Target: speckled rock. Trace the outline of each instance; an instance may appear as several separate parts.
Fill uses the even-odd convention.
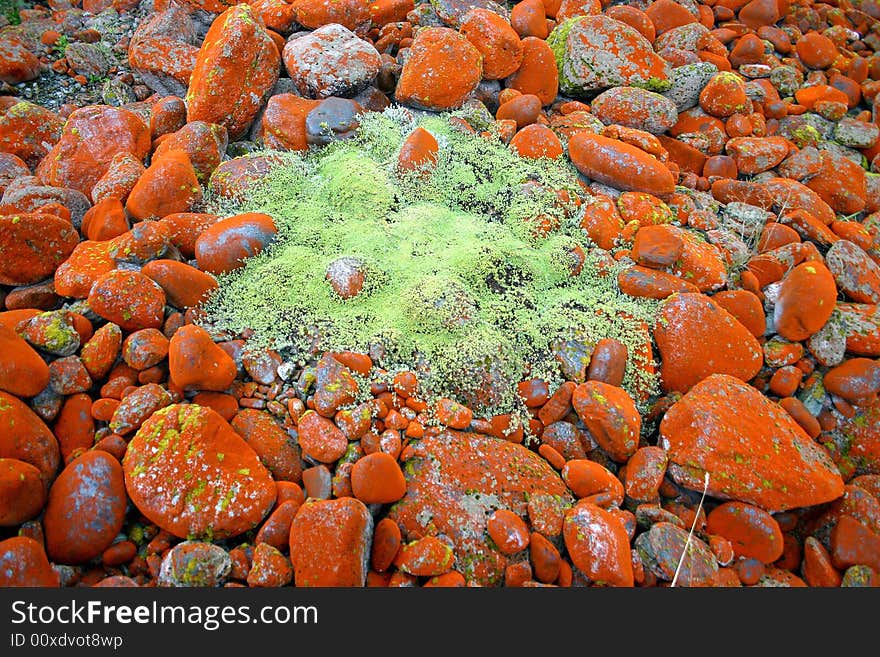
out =
[[[303,36],[296,36],[288,41],[283,50],[283,61],[293,83],[302,96],[310,98],[325,98],[331,96],[351,96],[367,86],[375,79],[380,67],[380,54],[369,42],[359,38],[343,26],[331,23]]]
[[[212,587],[222,585],[232,568],[232,562],[228,553],[220,547],[212,544],[193,541],[187,541],[177,545],[168,552],[162,561],[157,584],[163,587]]]
[[[676,569],[680,569],[676,585],[690,587],[711,587],[716,584],[718,567],[714,556],[708,545],[696,536],[691,536],[688,545],[688,531],[668,522],[656,522],[649,531],[641,534],[635,539],[635,546],[645,568],[659,579],[671,582],[675,578]]]
[[[521,445],[491,437],[447,431],[438,436],[420,441],[404,464],[404,472],[407,479],[407,495],[391,509],[389,517],[400,525],[405,540],[409,541],[429,535],[444,535],[454,544],[457,568],[469,581],[495,586],[501,583],[508,558],[486,542],[487,520],[496,509],[506,509],[524,518],[528,512],[524,494],[541,490],[559,497],[563,506],[571,504],[571,497],[558,474],[541,458]]]
[[[669,90],[671,68],[668,63],[657,55],[648,40],[629,25],[602,15],[571,18],[556,27],[547,41],[554,53],[558,65],[560,90],[565,94],[577,97],[592,91],[625,85],[641,87],[659,92]]]
[[[659,94],[636,87],[616,87],[599,94],[591,103],[591,112],[606,125],[617,124],[656,134],[663,134],[678,121],[678,114],[674,102]]]

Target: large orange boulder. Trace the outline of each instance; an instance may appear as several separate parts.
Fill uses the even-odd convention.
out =
[[[554,532],[560,534],[562,513],[571,502],[571,496],[564,482],[545,460],[523,446],[501,439],[476,434],[447,431],[442,434],[413,443],[402,468],[408,484],[406,495],[392,507],[389,517],[399,524],[406,542],[430,536],[445,536],[452,543],[456,559],[455,567],[468,581],[485,585],[501,585],[509,558],[487,539],[487,524],[493,511],[503,508],[523,518],[529,515],[533,527],[543,525],[531,515],[530,507],[546,496],[560,525]],[[493,499],[491,506],[484,503],[487,499]]]
[[[660,425],[660,446],[667,450],[669,461],[668,472],[677,483],[693,490],[703,490],[705,475],[709,476],[708,495],[753,504],[771,513],[794,508],[812,506],[837,499],[845,492],[841,475],[824,449],[815,443],[781,406],[772,402],[754,388],[736,378],[723,374],[714,374],[696,385],[667,411]]]
[[[188,121],[203,121],[224,126],[233,140],[241,137],[253,121],[278,79],[280,72],[280,57],[278,49],[259,18],[248,4],[239,4],[227,10],[214,20],[197,55],[186,99]]]
[[[101,105],[92,105],[73,111],[66,122],[60,139],[37,167],[36,174],[47,185],[71,188],[90,196],[94,185],[107,173],[114,157],[119,153],[129,153],[141,162],[150,151],[151,143],[149,127],[140,116],[126,109]]]
[[[276,488],[270,474],[253,450],[217,412],[195,404],[174,404],[156,412],[143,424],[129,444],[123,462],[125,485],[129,496],[139,511],[161,528],[178,537],[226,538],[236,536],[257,526],[275,503]]]
[[[654,335],[661,357],[661,379],[664,390],[685,392],[705,378],[713,374],[726,374],[744,381],[752,379],[759,371],[764,361],[761,347],[754,335],[732,315],[704,294],[684,293],[674,295],[665,302],[659,313]]]
[[[410,54],[403,67],[395,94],[398,102],[432,110],[441,111],[455,109],[461,106],[469,95],[475,90],[482,77],[482,55],[466,37],[448,28],[430,27],[419,31],[410,49]]]

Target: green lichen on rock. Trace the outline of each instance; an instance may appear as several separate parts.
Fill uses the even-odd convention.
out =
[[[280,230],[275,244],[239,270],[220,277],[218,291],[205,306],[207,324],[237,333],[251,329],[250,347],[270,346],[303,363],[325,350],[367,350],[381,344],[379,364],[387,370],[416,369],[427,395],[452,396],[485,412],[509,412],[516,407],[515,384],[526,376],[540,376],[558,384],[562,379],[551,344],[569,338],[590,342],[612,336],[628,346],[630,357],[624,385],[640,398],[653,391],[656,382],[647,367],[645,324],[651,325],[658,303],[623,295],[616,285],[617,264],[601,263],[580,226],[577,206],[571,202],[580,190],[575,170],[564,160],[521,160],[498,140],[460,132],[446,117],[415,118],[398,109],[363,116],[357,137],[305,154],[288,153],[242,201],[216,201],[217,210],[227,214],[254,211],[271,214]],[[403,141],[417,125],[433,133],[440,145],[437,167],[429,173],[400,174],[395,163]],[[329,265],[342,257],[355,258],[365,272],[363,290],[353,298],[341,299],[325,278]],[[536,218],[542,216],[559,227],[545,236],[536,235]],[[577,248],[587,254],[580,272],[573,276]]]

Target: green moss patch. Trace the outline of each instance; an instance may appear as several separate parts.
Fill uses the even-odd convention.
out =
[[[633,393],[653,392],[656,381],[647,370],[642,321],[652,324],[657,302],[625,296],[616,287],[617,264],[601,265],[580,225],[579,207],[561,198],[577,199],[577,173],[566,160],[522,160],[498,140],[461,132],[446,116],[415,119],[402,109],[364,116],[357,137],[305,154],[286,154],[244,201],[214,203],[225,214],[253,211],[271,214],[280,230],[276,244],[237,271],[221,277],[218,291],[206,305],[207,324],[237,333],[251,329],[250,347],[271,346],[303,364],[322,351],[347,349],[380,354],[378,365],[390,371],[413,369],[419,373],[428,396],[451,396],[486,412],[509,412],[516,407],[515,384],[527,376],[540,376],[556,384],[563,380],[552,346],[570,339],[589,345],[604,337],[615,337],[629,347],[630,358],[624,385]],[[402,142],[418,124],[433,134],[440,144],[437,167],[428,173],[402,175],[395,166]],[[341,257],[357,258],[365,272],[364,290],[352,299],[341,299],[326,280],[327,267]],[[536,218],[542,215],[559,226],[547,236],[536,235]],[[587,254],[580,273],[572,275],[577,247]]]

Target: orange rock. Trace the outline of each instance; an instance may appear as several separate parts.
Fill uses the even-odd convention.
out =
[[[334,500],[317,500],[308,502],[302,506],[293,521],[290,534],[290,552],[293,564],[295,584],[299,587],[343,587],[364,586],[366,582],[373,526],[372,517],[364,504],[353,498],[348,497]]]
[[[182,99],[176,96],[167,96],[156,101],[151,107],[150,120],[150,126],[151,136],[154,141],[161,136],[175,132],[183,127],[186,122],[186,106]]]
[[[220,216],[203,213],[175,213],[164,217],[160,222],[168,226],[170,239],[172,243],[181,253],[184,257],[191,259],[195,257],[195,245],[198,238],[206,229],[220,220]]]
[[[217,288],[217,282],[212,276],[189,265],[178,261],[161,259],[149,261],[140,272],[160,285],[165,293],[167,302],[171,305],[182,310],[199,305]]]
[[[831,556],[825,547],[813,536],[808,536],[804,542],[804,555],[801,569],[805,580],[812,587],[839,587],[842,579],[832,563]]]
[[[296,21],[296,8],[293,3],[289,3],[284,0],[253,0],[249,3],[268,29],[278,33],[282,33],[286,34],[291,31]]]
[[[765,564],[773,563],[783,555],[783,535],[776,520],[767,512],[750,504],[739,502],[726,502],[712,510],[707,516],[706,531],[725,537],[731,542],[736,556],[756,559]]]
[[[255,544],[266,543],[280,550],[287,549],[289,545],[290,529],[294,518],[302,503],[298,500],[287,500],[279,504],[272,512],[263,524],[255,539]]]
[[[83,363],[93,380],[101,380],[110,370],[120,352],[122,341],[122,334],[119,326],[113,323],[108,323],[98,329],[81,350],[81,359]]]
[[[731,72],[721,72],[714,75],[700,93],[699,98],[700,107],[711,116],[725,118],[737,113],[742,113],[747,111],[749,103],[744,82],[740,76]]]
[[[452,547],[447,543],[433,536],[428,536],[402,545],[394,564],[403,572],[417,576],[435,577],[450,571],[454,562],[454,553]]]
[[[195,244],[195,256],[201,270],[216,274],[228,272],[243,266],[245,259],[258,254],[273,240],[277,230],[271,216],[259,213],[246,213],[224,219],[213,224],[201,233]]]
[[[783,137],[738,137],[728,141],[726,145],[727,154],[734,158],[739,172],[748,175],[760,173],[776,167],[789,154],[789,144]]]
[[[238,139],[245,133],[277,81],[280,73],[280,55],[272,39],[266,31],[261,20],[248,5],[240,4],[228,9],[214,20],[198,53],[187,93],[187,120],[221,125],[226,128],[230,139]]]
[[[118,325],[125,330],[132,331],[144,328],[159,328],[164,318],[165,295],[161,287],[143,274],[128,270],[114,270],[104,274],[94,282],[88,297],[89,307],[101,317]]]
[[[766,320],[761,302],[755,294],[746,290],[726,290],[717,293],[711,297],[713,301],[732,315],[757,338],[761,338],[766,333]]]
[[[512,555],[527,548],[529,544],[529,536],[528,525],[520,516],[506,509],[498,509],[491,514],[487,521],[487,532],[502,553]]]
[[[635,29],[651,43],[655,41],[657,34],[653,23],[650,17],[643,11],[635,7],[628,5],[614,5],[609,7],[604,11],[605,15],[628,25]]]
[[[860,212],[865,209],[867,192],[864,169],[847,158],[824,150],[821,154],[822,166],[818,174],[806,181],[806,186],[812,190],[836,212],[847,215]]]
[[[185,325],[177,330],[170,341],[168,357],[169,375],[174,384],[184,390],[203,390],[224,391],[231,385],[236,375],[235,362],[221,347],[214,343],[207,331],[196,325]]]
[[[418,32],[410,49],[410,54],[403,67],[395,93],[398,102],[438,111],[454,109],[460,107],[469,94],[476,88],[482,76],[482,55],[465,37],[448,28],[438,27],[429,27]]]
[[[46,501],[46,487],[37,468],[30,464],[16,459],[0,458],[0,527],[14,527],[34,518],[42,511]]]
[[[536,96],[532,94],[521,94],[504,103],[499,108],[496,114],[496,120],[501,121],[514,121],[516,129],[520,129],[528,125],[535,123],[541,111],[541,100]]]
[[[838,521],[831,533],[831,550],[832,562],[835,567],[841,570],[855,565],[867,565],[875,571],[880,571],[880,536],[850,516],[844,515]]]
[[[624,495],[624,488],[621,482],[606,468],[600,464],[586,459],[573,459],[566,462],[561,473],[564,481],[578,499],[586,501],[606,509],[618,506],[623,503]]]
[[[293,571],[290,561],[277,548],[262,542],[255,547],[253,554],[252,565],[248,573],[246,580],[249,587],[282,587],[288,585],[293,578]]]
[[[267,412],[254,409],[240,409],[230,423],[232,428],[245,440],[272,474],[276,481],[302,482],[302,466],[299,450],[290,434]]]
[[[635,29],[629,25],[600,14],[573,18],[557,26],[548,39],[548,43],[555,53],[560,77],[560,89],[567,95],[576,97],[594,91],[610,87],[629,86],[664,90],[670,86],[668,80],[671,69],[670,64],[656,54],[651,44]]]
[[[84,393],[73,394],[65,400],[54,426],[53,431],[59,443],[61,454],[65,463],[69,463],[73,455],[80,450],[86,450],[94,446],[95,428],[92,413],[93,402],[90,396]]]
[[[843,92],[829,85],[823,84],[802,87],[795,92],[795,98],[798,104],[803,106],[808,109],[812,109],[818,103],[823,101],[841,103],[848,103],[848,98]]]
[[[559,574],[561,557],[556,546],[541,534],[537,532],[532,532],[529,546],[530,554],[530,558],[534,571],[536,580],[545,583],[551,583],[555,581]]]
[[[2,34],[0,38],[0,81],[11,84],[16,84],[32,80],[40,74],[41,68],[40,60],[29,50],[25,42],[13,34]]]
[[[41,545],[34,539],[24,536],[16,536],[0,542],[0,586],[7,587],[59,587],[59,575],[51,566]]]
[[[306,127],[305,123],[307,114],[319,105],[320,101],[302,98],[293,94],[279,94],[271,97],[267,105],[261,121],[261,133],[263,141],[267,148],[275,150],[284,150],[303,151],[308,150],[309,146],[306,136]]]
[[[631,257],[640,265],[651,268],[663,268],[672,264],[680,257],[684,247],[684,243],[676,231],[665,225],[645,225],[637,231],[631,252]]]
[[[602,249],[609,250],[614,246],[616,238],[620,235],[623,228],[623,222],[615,202],[607,196],[592,196],[583,204],[584,212],[581,221],[581,227],[586,230],[591,240]]]
[[[597,381],[589,381],[577,386],[572,396],[572,404],[576,412],[600,447],[613,459],[618,462],[625,462],[636,452],[641,428],[641,418],[632,399],[623,389]]]
[[[444,426],[454,429],[465,429],[469,427],[473,418],[473,414],[470,409],[448,398],[438,400],[435,412],[437,420]]]
[[[531,36],[522,39],[523,54],[522,63],[515,73],[506,79],[505,84],[507,88],[514,89],[524,94],[533,94],[540,98],[543,106],[550,105],[556,98],[559,88],[559,80],[556,62],[553,52],[544,40]]]
[[[370,4],[369,10],[372,24],[375,27],[381,27],[387,24],[406,20],[406,16],[414,7],[414,0],[378,0]]]
[[[674,28],[697,22],[693,14],[682,5],[672,0],[657,0],[648,6],[645,12],[652,22],[658,36]]]
[[[659,501],[659,490],[662,485],[668,462],[667,454],[662,448],[654,446],[640,447],[627,463],[625,482],[625,492],[628,497],[634,500],[648,502]]]
[[[776,0],[750,0],[740,10],[738,16],[740,21],[753,30],[759,30],[764,26],[772,26],[780,19],[780,8],[781,4]],[[791,48],[786,34],[783,47]],[[781,48],[777,47],[778,52],[788,52],[788,50],[784,51]],[[762,38],[767,37],[759,32],[758,36]]]
[[[856,404],[861,400],[868,398],[880,391],[880,364],[870,358],[850,358],[839,365],[828,370],[823,378],[823,384],[828,392]]]
[[[46,364],[36,351],[24,340],[13,331],[4,326],[0,326],[0,351],[3,355],[0,365],[0,389],[21,397],[32,397],[38,394],[45,388],[49,381],[49,370]]]
[[[660,161],[636,147],[615,139],[611,139],[583,131],[574,135],[569,144],[569,155],[576,168],[587,177],[615,188],[627,191],[639,191],[661,196],[671,194],[674,190],[675,181],[669,169]]]
[[[83,218],[81,230],[87,239],[95,241],[107,241],[126,233],[130,228],[129,223],[122,204],[118,198],[110,197],[97,203],[87,211]]]
[[[526,38],[530,37],[545,40],[549,34],[546,10],[543,0],[522,0],[512,7],[510,15],[510,24],[519,37]]]
[[[511,149],[515,151],[520,157],[534,159],[545,157],[553,159],[560,157],[563,153],[563,148],[559,139],[551,129],[541,124],[532,124],[518,131],[509,144]]]
[[[63,219],[50,214],[29,213],[0,215],[0,251],[4,254],[0,264],[0,285],[29,285],[40,281],[52,275],[57,267],[71,254],[79,241],[79,237],[71,224]]]
[[[799,265],[786,275],[782,282],[774,310],[774,320],[777,333],[788,340],[795,341],[805,340],[823,327],[833,312],[837,295],[837,288],[832,275],[824,264],[817,262],[807,262]]]
[[[140,512],[165,531],[182,538],[208,536],[215,538],[233,537],[256,527],[269,511],[275,500],[275,486],[268,471],[260,462],[256,454],[216,412],[196,405],[174,404],[156,412],[143,424],[129,444],[123,463],[126,489],[132,501]]]
[[[669,473],[677,483],[693,490],[703,490],[705,473],[709,474],[708,494],[723,499],[731,499],[755,505],[771,513],[831,501],[843,495],[843,481],[825,451],[813,442],[787,413],[752,387],[728,375],[714,374],[697,384],[667,411],[660,425],[661,446],[668,451]]]
[[[664,390],[685,392],[705,378],[715,373],[731,375],[747,382],[759,372],[763,361],[760,345],[752,334],[728,312],[704,295],[687,293],[676,295],[667,300],[660,311],[654,334],[662,359],[661,377]]]
[[[138,180],[131,192],[126,203],[126,209],[133,218],[139,221],[150,218],[161,218],[170,214],[190,211],[196,203],[201,200],[202,194],[196,174],[187,154],[181,150],[166,151],[164,155],[155,157],[151,165]]]
[[[397,501],[403,497],[406,492],[406,482],[397,462],[392,456],[381,452],[374,452],[363,457],[357,461],[352,469],[351,476],[352,489],[356,498],[367,504],[389,504]]]
[[[158,7],[156,13],[140,24],[132,36],[128,51],[128,60],[132,68],[155,87],[166,88],[171,92],[182,96],[185,92],[195,65],[198,49],[194,44],[197,38],[192,21],[186,8],[169,3],[168,7],[160,11]],[[226,7],[214,2],[218,5],[216,11],[223,11]]]
[[[54,112],[35,104],[25,101],[13,103],[4,110],[0,109],[0,151],[20,157],[28,167],[35,167],[61,137],[65,121]],[[29,175],[28,171],[23,175]]]
[[[114,155],[105,174],[93,185],[91,197],[94,203],[99,203],[104,200],[115,199],[124,203],[145,170],[143,164],[136,158],[129,153],[125,152]]]
[[[433,169],[436,165],[439,146],[437,141],[432,134],[419,126],[405,140],[398,155],[398,168],[403,171],[409,171],[426,169],[427,170]]]
[[[634,584],[628,537],[623,527],[615,517],[608,512],[590,503],[580,502],[565,514],[564,531],[565,545],[573,563],[594,584],[630,587]]]
[[[618,274],[618,285],[622,292],[631,296],[659,299],[665,299],[677,293],[698,293],[699,289],[693,284],[675,275],[637,265],[622,271]]]
[[[299,443],[304,455],[322,463],[334,463],[344,455],[348,447],[348,443],[344,434],[332,421],[312,411],[308,411],[299,418],[298,428]]]
[[[446,432],[414,442],[403,469],[407,478],[407,494],[390,510],[389,517],[399,525],[406,541],[442,534],[450,540],[461,571],[468,581],[496,586],[502,582],[508,558],[485,541],[487,513],[471,514],[467,510],[475,500],[488,496],[497,501],[492,507],[506,509],[521,517],[528,513],[532,527],[537,531],[548,531],[547,536],[560,534],[562,511],[570,496],[562,480],[540,456],[520,445],[504,440],[472,433]],[[552,531],[547,527],[556,522],[559,528]],[[494,472],[494,477],[486,478],[485,472]],[[528,492],[528,504],[523,492]]]
[[[612,338],[603,338],[597,342],[590,360],[587,374],[587,378],[592,381],[599,381],[615,386],[621,387],[627,363],[628,353],[627,347],[622,343]]]
[[[368,29],[370,24],[370,0],[341,0],[337,2],[326,2],[316,3],[309,0],[294,0],[293,5],[297,22],[309,29],[315,29],[328,24],[337,23],[356,33],[361,33]]]
[[[138,115],[125,109],[100,105],[83,107],[71,113],[66,122],[60,139],[37,167],[36,175],[48,185],[71,188],[90,196],[94,186],[108,171],[114,156],[120,153],[128,153],[141,162],[149,152],[151,144],[149,128]]]
[[[153,162],[174,150],[181,150],[186,153],[199,181],[205,183],[224,157],[228,143],[228,137],[226,129],[220,125],[206,123],[202,121],[192,121],[175,132],[164,138],[155,150],[153,156]]]
[[[52,561],[70,564],[84,563],[99,555],[112,544],[123,525],[127,503],[122,468],[117,460],[106,452],[95,450],[86,452],[71,462],[61,473],[51,487],[43,523],[45,531],[47,552]]]
[[[824,69],[830,67],[834,62],[838,54],[838,50],[831,39],[817,32],[809,32],[799,38],[795,45],[799,59],[805,65],[811,68],[818,69]]]
[[[523,47],[519,36],[510,23],[494,12],[484,9],[476,8],[466,14],[459,31],[479,50],[483,58],[483,79],[502,79],[514,73],[521,66],[523,55]]]
[[[157,411],[170,405],[172,401],[170,393],[156,383],[148,383],[124,394],[121,401],[114,411],[109,424],[110,429],[117,435],[123,436],[135,431],[150,417]]]

